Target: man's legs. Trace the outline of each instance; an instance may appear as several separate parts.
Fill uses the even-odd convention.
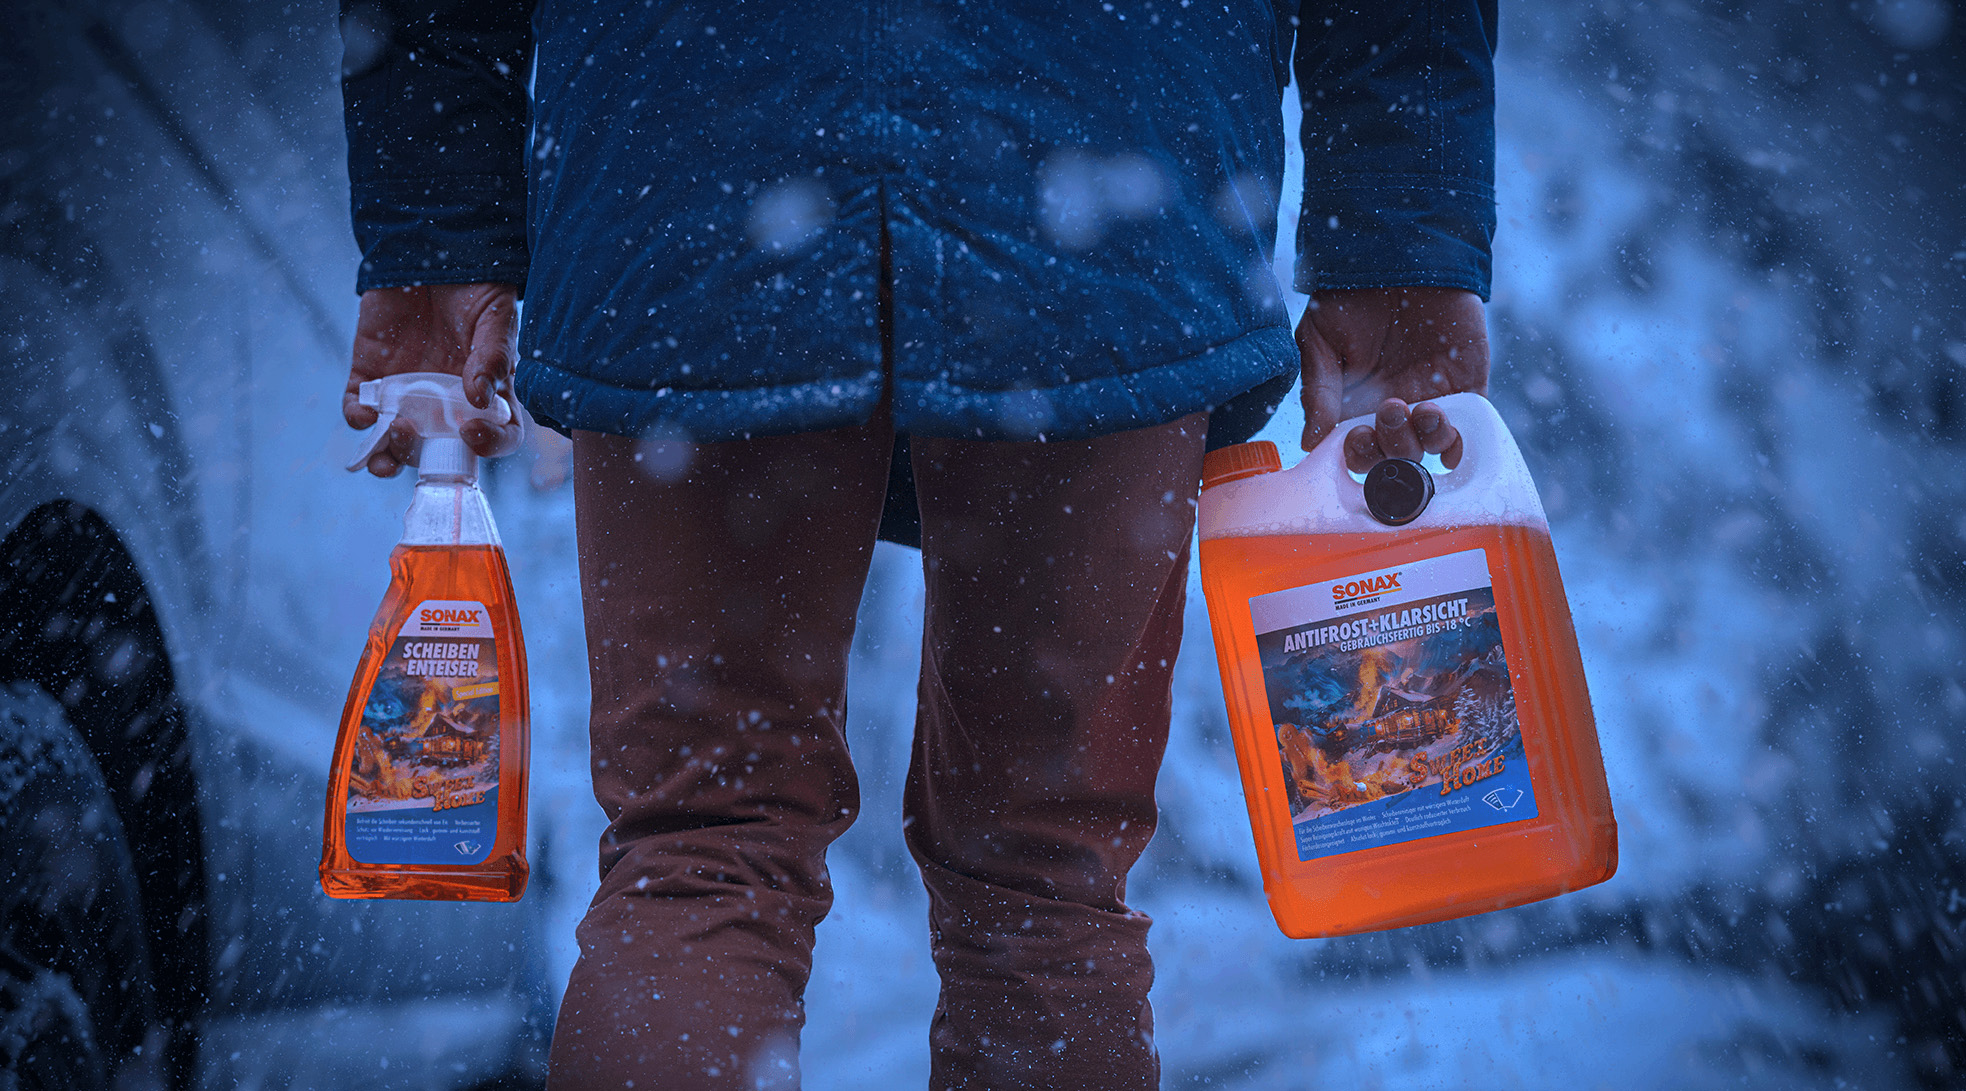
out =
[[[931,1034],[935,1088],[1145,1089],[1159,1084],[1147,994],[1153,975],[1145,943],[1149,920],[1124,905],[1124,878],[1156,826],[1154,785],[1168,730],[1171,671],[1180,640],[1193,510],[1207,418],[1199,413],[1172,424],[1075,443],[995,443],[915,438],[913,459],[923,517],[926,611],[919,719],[905,802],[908,840],[930,893],[932,945],[944,986]]]
[[[581,953],[562,1006],[550,1059],[555,1089],[795,1087],[796,1047],[815,928],[831,904],[824,850],[854,820],[859,793],[843,734],[847,653],[884,495],[892,438],[884,413],[863,428],[691,447],[638,451],[634,440],[581,432],[575,440],[579,550],[593,693],[591,731],[594,789],[611,822],[601,844],[602,885],[578,931]]]

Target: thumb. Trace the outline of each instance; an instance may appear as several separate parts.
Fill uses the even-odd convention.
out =
[[[1307,318],[1298,328],[1297,339],[1302,360],[1302,383],[1301,396],[1305,421],[1300,443],[1307,454],[1332,431],[1342,418],[1343,400],[1343,380],[1341,362],[1336,352]]]

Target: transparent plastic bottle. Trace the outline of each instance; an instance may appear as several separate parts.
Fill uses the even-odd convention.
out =
[[[1405,518],[1378,511],[1342,463],[1343,435],[1366,418],[1342,424],[1297,466],[1283,471],[1272,443],[1247,444],[1210,454],[1200,504],[1201,571],[1239,765],[1268,896],[1280,928],[1291,937],[1333,936],[1443,920],[1530,902],[1605,881],[1617,868],[1616,830],[1576,639],[1542,508],[1512,437],[1485,398],[1463,393],[1436,401],[1465,438],[1463,462],[1437,478],[1406,462],[1392,470],[1421,478],[1428,489],[1394,496]]]
[[[409,417],[419,415],[419,475],[401,540],[390,556],[391,583],[373,623],[343,711],[331,767],[320,874],[324,891],[333,897],[515,901],[527,884],[526,838],[529,716],[525,652],[505,557],[476,476],[476,458],[455,434],[456,425],[473,414],[453,376],[416,375],[381,381],[401,386],[363,393]]]

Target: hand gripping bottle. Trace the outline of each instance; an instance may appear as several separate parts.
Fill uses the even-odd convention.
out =
[[[507,566],[489,510],[476,482],[477,458],[458,435],[461,425],[474,418],[505,425],[513,412],[501,398],[485,411],[470,406],[456,375],[409,373],[360,384],[360,400],[381,413],[348,469],[358,471],[385,442],[392,421],[407,420],[421,438],[415,459],[419,474],[402,538],[390,557],[391,584],[376,615],[344,708],[330,776],[320,876],[323,889],[332,897],[515,901],[523,895],[529,871],[525,855],[529,714],[525,654]]]
[[[1453,471],[1434,475],[1418,462],[1387,458],[1359,482],[1343,466],[1343,436],[1370,417],[1345,422],[1294,467],[1283,471],[1274,445],[1260,441],[1213,451],[1206,460],[1199,516],[1201,572],[1240,770],[1269,901],[1282,931],[1297,938],[1341,935],[1439,921],[1531,902],[1604,881],[1616,870],[1616,831],[1578,649],[1540,501],[1511,434],[1485,398],[1467,392],[1435,400],[1464,438],[1464,457]]]

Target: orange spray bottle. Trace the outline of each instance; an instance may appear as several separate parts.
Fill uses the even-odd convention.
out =
[[[1540,500],[1513,439],[1490,403],[1465,392],[1435,401],[1464,437],[1464,459],[1450,472],[1435,474],[1419,463],[1388,458],[1358,482],[1342,465],[1343,436],[1369,417],[1343,423],[1296,466],[1283,471],[1274,444],[1259,442],[1221,449],[1208,457],[1199,509],[1200,567],[1234,741],[1269,902],[1281,929],[1295,938],[1333,936],[1445,920],[1534,901],[1605,881],[1617,868],[1616,831],[1579,652]]]
[[[509,423],[512,409],[500,398],[486,411],[469,405],[458,376],[413,372],[361,384],[360,400],[381,414],[349,470],[359,470],[384,442],[392,420],[406,420],[420,437],[414,462],[420,470],[401,541],[390,556],[391,583],[373,622],[342,716],[330,773],[320,877],[324,891],[332,897],[515,901],[527,886],[526,821],[529,714],[525,655],[507,565],[488,507],[477,485],[477,460],[457,432],[470,419]]]

